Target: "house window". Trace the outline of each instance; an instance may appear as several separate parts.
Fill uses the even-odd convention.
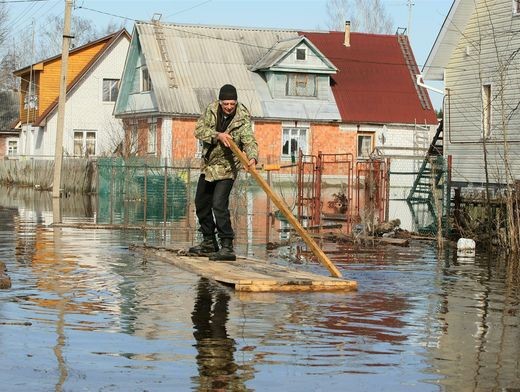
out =
[[[116,101],[119,89],[119,80],[117,79],[103,79],[103,102],[114,102]]]
[[[157,145],[157,124],[155,123],[151,123],[149,124],[148,135],[148,143],[147,152],[150,154],[155,154]]]
[[[96,153],[96,131],[80,130],[74,130],[74,156],[79,157],[83,157],[94,156]]]
[[[129,148],[130,154],[134,155],[137,154],[138,150],[138,127],[137,123],[134,123],[130,124],[130,144]]]
[[[520,0],[513,0],[513,14],[516,15],[520,14]]]
[[[289,159],[295,161],[299,154],[300,149],[304,155],[308,155],[307,134],[307,128],[283,128],[282,133],[282,158]]]
[[[292,73],[287,75],[286,96],[309,97],[316,97],[316,82],[315,75],[310,74],[298,73]]]
[[[373,150],[374,142],[374,133],[361,133],[357,135],[357,154],[358,158],[364,159],[368,159]]]
[[[483,115],[482,117],[483,125],[483,129],[482,136],[485,138],[489,137],[491,133],[491,129],[492,107],[491,102],[492,104],[491,85],[487,84],[483,85],[482,92]]]
[[[141,92],[145,92],[153,90],[152,89],[152,83],[148,69],[146,65],[145,65],[141,67]]]
[[[13,156],[18,155],[18,140],[12,139],[8,139],[7,142],[8,146],[7,153],[8,156]]]
[[[299,48],[297,49],[296,50],[296,59],[299,60],[306,60],[306,49],[304,48]]]

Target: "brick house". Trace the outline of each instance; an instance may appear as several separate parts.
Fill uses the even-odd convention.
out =
[[[419,125],[428,131],[438,122],[427,92],[415,84],[415,74],[419,73],[406,36],[351,33],[348,23],[344,32],[307,32],[290,30],[167,24],[139,22],[135,25],[114,113],[117,118],[123,119],[126,137],[126,154],[156,157],[171,162],[186,160],[198,155],[199,145],[193,135],[196,120],[207,104],[216,98],[222,84],[231,83],[237,87],[239,99],[250,109],[259,146],[262,163],[289,163],[300,150],[310,156],[320,151],[332,154],[350,154],[359,160],[364,160],[380,145],[412,145]]]

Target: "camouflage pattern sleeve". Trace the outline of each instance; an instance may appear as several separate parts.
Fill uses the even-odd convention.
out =
[[[196,138],[206,143],[212,144],[216,144],[216,112],[215,103],[209,105],[199,118],[196,124],[194,135]]]
[[[258,163],[258,145],[252,130],[251,119],[249,117],[245,122],[241,133],[240,140],[240,144],[242,149],[248,158],[249,159],[255,159]]]

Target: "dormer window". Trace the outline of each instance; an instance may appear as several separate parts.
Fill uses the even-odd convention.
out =
[[[302,97],[316,97],[316,75],[311,74],[297,73],[291,73],[287,75],[286,94],[287,96]]]
[[[141,92],[147,92],[152,90],[152,82],[149,74],[148,67],[144,64],[141,68]]]
[[[297,49],[296,50],[296,59],[302,61],[306,60],[306,49],[304,48],[299,48]]]

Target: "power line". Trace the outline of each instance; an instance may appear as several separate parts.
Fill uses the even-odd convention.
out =
[[[89,11],[98,13],[103,14],[109,16],[115,17],[135,22],[139,20],[136,19],[127,17],[110,13],[93,9],[87,7],[81,6],[76,7],[79,9],[84,9]]]
[[[11,3],[17,3],[34,2],[41,2],[50,1],[48,0],[0,0],[0,4]]]

